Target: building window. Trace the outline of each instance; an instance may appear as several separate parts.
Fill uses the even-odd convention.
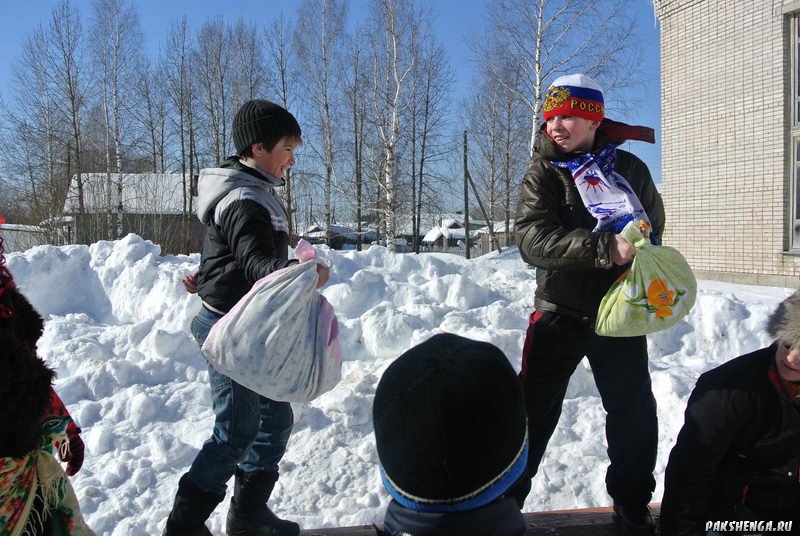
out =
[[[800,252],[800,13],[795,13],[791,18],[791,55],[790,59],[791,71],[791,126],[790,130],[791,142],[791,181],[789,195],[789,211],[788,215],[790,228],[789,239],[789,246],[791,250]]]

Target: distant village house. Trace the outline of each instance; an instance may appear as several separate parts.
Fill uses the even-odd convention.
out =
[[[195,215],[191,195],[184,195],[184,181],[182,174],[123,174],[91,173],[82,175],[84,212],[80,212],[76,177],[72,178],[63,213],[71,217],[65,223],[66,231],[75,242],[90,243],[100,239],[117,238],[133,233],[161,245],[165,252],[184,252],[199,251],[202,244],[204,227]],[[121,184],[121,211],[119,188]]]

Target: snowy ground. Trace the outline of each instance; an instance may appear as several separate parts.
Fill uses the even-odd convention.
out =
[[[131,234],[121,241],[62,247],[43,246],[9,255],[8,264],[20,287],[48,321],[39,352],[58,373],[56,388],[81,427],[87,447],[86,465],[73,480],[85,517],[98,534],[151,535],[161,532],[180,477],[211,430],[213,420],[205,363],[187,327],[200,305],[198,297],[185,293],[179,279],[196,269],[199,256],[160,256],[160,248]],[[517,369],[534,290],[533,271],[526,268],[515,250],[470,261],[445,254],[393,255],[376,246],[364,253],[324,251],[335,267],[324,293],[336,309],[341,324],[344,355],[343,381],[337,388],[306,406],[295,406],[296,425],[271,503],[275,511],[307,528],[380,522],[388,497],[380,483],[372,431],[371,405],[378,379],[393,357],[442,330],[492,342],[505,351]],[[666,460],[681,423],[685,402],[699,373],[770,342],[763,330],[766,316],[791,290],[700,281],[697,304],[688,318],[672,329],[649,337],[652,378],[659,409],[660,442],[654,501],[661,498]],[[571,382],[562,416],[525,507],[527,511],[598,506],[611,502],[604,489],[605,453],[604,414],[589,370],[580,366]],[[214,534],[223,534],[226,508],[220,505],[209,524]]]

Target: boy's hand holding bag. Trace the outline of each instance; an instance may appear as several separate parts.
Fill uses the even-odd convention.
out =
[[[225,315],[212,328],[201,349],[209,362],[219,371],[245,387],[273,400],[293,402],[307,402],[332,389],[341,379],[341,350],[338,339],[338,323],[332,307],[316,289],[319,277],[318,264],[329,267],[329,260],[318,257],[314,247],[302,240],[294,252],[301,263],[274,272],[256,282],[251,290]]]
[[[627,337],[637,336],[664,330],[675,324],[691,310],[696,298],[696,279],[684,257],[674,248],[651,244],[649,238],[645,237],[635,221],[630,221],[620,234],[636,248],[636,254],[630,268],[613,284],[604,297],[599,307],[595,329],[596,333],[603,336]]]

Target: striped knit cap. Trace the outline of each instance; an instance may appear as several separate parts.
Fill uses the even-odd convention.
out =
[[[546,94],[543,109],[543,116],[545,121],[552,117],[562,115],[575,116],[596,121],[602,121],[604,117],[604,101],[601,87],[594,79],[582,74],[573,74],[557,78],[551,85]]]

